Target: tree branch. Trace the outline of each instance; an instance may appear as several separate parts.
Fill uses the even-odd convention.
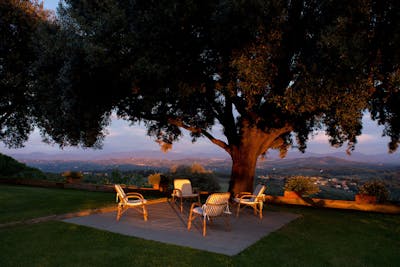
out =
[[[220,147],[230,154],[231,152],[231,150],[228,144],[221,140],[216,138],[213,136],[208,132],[200,128],[195,127],[187,125],[180,120],[172,118],[169,118],[167,122],[178,127],[180,127],[189,131],[193,133],[201,134],[209,139],[211,142]]]
[[[284,145],[284,143],[282,139],[280,139],[281,135],[291,132],[293,129],[293,127],[287,124],[285,126],[279,129],[274,130],[271,134],[271,135],[275,135],[273,139],[269,138],[266,138],[262,143],[260,146],[260,154],[266,152],[269,148],[274,147],[278,148],[279,147],[283,145]]]
[[[216,116],[216,117],[219,122],[224,128],[224,133],[230,145],[231,144],[237,143],[237,139],[238,139],[234,116],[232,110],[232,102],[228,95],[227,97],[225,94],[225,102],[223,105],[221,102],[219,108],[222,107],[223,110],[219,109],[219,112]],[[217,108],[217,106],[215,102],[214,103],[215,108]]]

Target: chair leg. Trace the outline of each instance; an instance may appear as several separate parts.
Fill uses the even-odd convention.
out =
[[[240,201],[237,206],[236,218],[237,217],[239,217],[240,205]]]
[[[193,213],[191,209],[188,221],[188,227],[187,225],[188,232],[191,228],[191,226],[193,218],[192,219]]]
[[[206,236],[206,216],[203,216],[203,236]]]
[[[181,196],[180,201],[180,210],[182,214],[183,211],[183,199]]]
[[[262,219],[263,215],[262,216],[263,208],[263,204],[262,202],[260,203],[255,204],[257,205],[252,206],[254,211],[254,213],[256,216],[258,212],[260,219]]]
[[[121,216],[122,209],[121,205],[118,205],[117,212],[117,217],[116,219],[118,222]]]
[[[143,211],[144,221],[147,221],[148,217],[148,213],[147,210],[146,205],[143,205]]]

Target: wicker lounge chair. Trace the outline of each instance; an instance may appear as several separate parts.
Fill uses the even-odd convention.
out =
[[[144,220],[146,222],[148,218],[148,214],[146,206],[147,201],[144,198],[141,194],[137,193],[127,193],[126,195],[122,188],[119,184],[115,184],[115,189],[117,193],[117,201],[119,201],[118,205],[117,220],[118,221],[123,213],[129,208],[135,208],[139,213],[143,214]]]
[[[191,207],[188,222],[188,230],[190,230],[192,222],[197,216],[202,220],[203,232],[203,236],[206,236],[206,228],[207,220],[212,220],[217,217],[224,216],[227,228],[230,228],[229,217],[231,213],[229,209],[229,204],[230,192],[225,193],[215,193],[210,195],[207,199],[205,204],[201,206],[201,203],[193,203]]]
[[[171,197],[172,195],[172,200],[175,201],[178,199],[180,200],[180,210],[182,213],[183,209],[183,200],[186,199],[190,199],[197,198],[197,201],[200,202],[200,197],[199,193],[197,193],[193,192],[192,186],[190,180],[188,179],[175,179],[174,182],[174,187]]]
[[[235,196],[234,200],[237,204],[237,210],[236,215],[239,216],[240,208],[242,204],[242,207],[250,206],[253,208],[254,212],[255,215],[259,214],[260,219],[262,219],[263,203],[265,195],[264,194],[266,187],[265,185],[258,184],[255,189],[253,193],[243,192]]]

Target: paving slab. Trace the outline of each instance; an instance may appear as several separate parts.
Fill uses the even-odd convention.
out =
[[[232,256],[239,253],[270,233],[275,231],[301,215],[281,212],[264,211],[264,216],[262,220],[253,214],[251,208],[241,211],[239,218],[232,214],[230,217],[230,230],[227,229],[223,218],[216,218],[212,224],[207,223],[207,235],[203,238],[201,220],[197,219],[193,221],[192,229],[187,231],[188,211],[188,207],[181,213],[175,203],[165,202],[148,205],[148,213],[149,215],[147,223],[143,220],[143,216],[133,209],[128,209],[117,223],[116,218],[116,211],[65,219],[64,222],[87,226],[120,234],[182,246]]]

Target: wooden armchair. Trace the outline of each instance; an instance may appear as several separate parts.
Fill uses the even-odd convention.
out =
[[[129,208],[135,208],[139,213],[143,214],[144,220],[146,222],[148,218],[148,214],[146,206],[147,201],[144,198],[141,194],[137,193],[127,193],[126,195],[122,188],[119,184],[115,184],[115,189],[117,194],[118,208],[117,216],[117,220],[118,222],[120,218],[123,213]]]
[[[244,192],[240,193],[235,196],[234,200],[237,204],[237,210],[236,214],[237,218],[239,215],[241,204],[242,206],[243,207],[250,206],[253,208],[254,212],[255,215],[259,214],[260,219],[262,219],[263,203],[265,195],[264,194],[265,189],[266,191],[266,186],[264,185],[258,184],[255,189],[253,193]]]
[[[174,202],[177,199],[181,200],[180,201],[180,210],[182,213],[183,209],[183,200],[186,199],[190,199],[197,198],[197,201],[200,202],[200,197],[199,193],[197,193],[193,192],[192,186],[190,180],[188,179],[175,179],[174,182],[174,187],[173,191],[171,195]]]
[[[231,213],[229,209],[229,204],[230,192],[224,193],[215,193],[210,195],[207,199],[205,204],[202,206],[200,202],[192,203],[189,216],[188,223],[188,230],[192,229],[191,228],[192,222],[196,217],[202,218],[203,236],[206,236],[206,226],[207,220],[212,220],[213,218],[222,216],[225,217],[225,223],[228,229],[229,227],[230,229],[229,216]]]

